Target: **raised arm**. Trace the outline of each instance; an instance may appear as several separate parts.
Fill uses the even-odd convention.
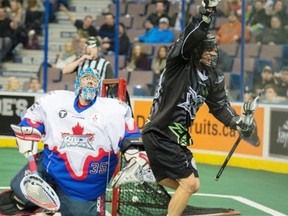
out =
[[[199,8],[199,13],[195,16],[193,16],[184,30],[180,35],[178,39],[175,43],[172,49],[169,51],[168,56],[172,58],[181,55],[183,59],[189,60],[191,53],[192,55],[191,51],[199,42],[200,41],[204,39],[208,32],[211,21],[212,14],[213,15],[216,11],[216,7],[220,0],[203,0],[201,5]]]
[[[62,4],[60,4],[59,9],[65,13],[65,14],[74,25],[76,21],[76,17],[67,9],[69,8],[67,8]]]

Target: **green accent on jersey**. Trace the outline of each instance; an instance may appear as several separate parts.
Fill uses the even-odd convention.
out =
[[[179,123],[174,122],[174,124],[173,126],[169,126],[169,128],[172,132],[177,138],[177,141],[179,145],[183,146],[187,146],[192,144],[192,142],[191,138],[187,139],[188,131],[188,129],[184,127],[184,126]],[[188,144],[187,142],[188,140]]]

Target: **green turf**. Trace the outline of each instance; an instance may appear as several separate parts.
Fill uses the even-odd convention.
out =
[[[288,215],[288,206],[287,202],[288,198],[288,174],[279,174],[270,172],[253,170],[231,167],[227,166],[219,180],[220,181],[215,181],[215,176],[220,167],[217,166],[198,164],[201,182],[201,187],[199,193],[204,194],[217,194],[243,197],[274,210]],[[240,211],[241,215],[254,216],[263,216],[268,214],[232,199],[226,198],[205,197],[194,195],[188,204],[199,207],[214,207],[233,208]],[[9,181],[28,160],[15,149],[4,148],[0,148],[0,186],[9,186]]]

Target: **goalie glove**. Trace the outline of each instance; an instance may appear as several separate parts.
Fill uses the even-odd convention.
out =
[[[155,178],[151,169],[149,165],[149,163],[147,155],[145,151],[140,151],[137,149],[128,149],[124,154],[124,156],[127,162],[127,165],[120,171],[118,173],[114,178],[112,181],[112,187],[118,187],[121,185],[129,183],[138,183],[142,184],[144,182],[156,182]]]
[[[41,139],[42,138],[42,134],[35,128],[28,126],[20,126],[12,124],[11,123],[11,128],[12,128],[16,137],[16,142],[18,150],[20,153],[24,154],[24,156],[28,158],[28,151],[30,151],[34,154],[38,153],[37,152],[38,143]]]

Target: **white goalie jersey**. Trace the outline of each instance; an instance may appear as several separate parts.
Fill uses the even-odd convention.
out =
[[[43,133],[43,138],[44,147],[43,156],[43,169],[50,175],[55,178],[56,184],[70,197],[82,200],[95,200],[101,195],[105,193],[106,186],[112,176],[118,161],[117,155],[123,140],[126,136],[140,136],[140,132],[133,119],[130,108],[128,105],[116,99],[97,97],[95,102],[93,102],[87,107],[79,108],[78,100],[75,96],[74,92],[64,91],[52,91],[43,96],[28,109],[20,125],[29,125],[36,128]]]

